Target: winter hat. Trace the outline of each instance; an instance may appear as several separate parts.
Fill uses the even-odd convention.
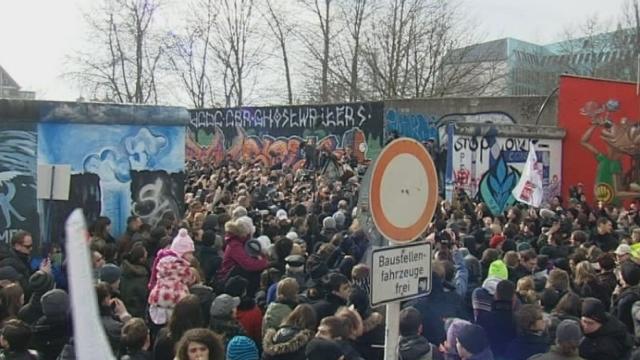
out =
[[[486,333],[484,329],[480,326],[475,324],[468,324],[463,326],[459,332],[457,339],[461,346],[468,351],[473,355],[478,354],[485,350],[489,345]]]
[[[577,321],[567,319],[560,322],[556,329],[556,342],[558,343],[571,342],[576,344],[580,342],[582,338],[582,333],[580,325]]]
[[[581,315],[597,322],[603,325],[607,320],[607,316],[605,307],[603,303],[599,299],[593,298],[584,298],[582,305],[582,311]]]
[[[508,269],[505,263],[501,260],[494,260],[490,265],[488,273],[488,277],[493,277],[498,278],[502,280],[504,280],[508,279]]]
[[[9,266],[2,266],[4,267],[0,267],[0,280],[8,280],[13,282],[21,279],[21,276],[13,267]]]
[[[530,244],[526,242],[521,242],[517,244],[517,249],[516,247],[517,252],[522,252],[528,250],[532,248]]]
[[[286,220],[288,219],[288,215],[286,211],[282,209],[279,209],[276,213],[276,218],[279,220]]]
[[[620,270],[622,278],[628,286],[633,286],[637,285],[640,281],[640,267],[635,263],[631,261],[624,261],[620,266]]]
[[[259,360],[258,350],[253,340],[245,336],[234,336],[229,342],[227,346],[227,350],[226,357],[227,360]]]
[[[337,343],[333,341],[321,338],[316,337],[311,340],[307,345],[305,350],[306,360],[337,360],[345,354],[343,352]]]
[[[624,244],[624,243],[618,246],[615,251],[615,254],[619,256],[631,254],[631,248],[628,244]]]
[[[46,292],[41,298],[41,303],[43,314],[49,317],[66,316],[69,312],[70,308],[69,297],[67,293],[63,290],[59,289],[54,289]]]
[[[247,211],[245,207],[241,206],[238,206],[234,208],[232,212],[232,219],[238,219],[241,217],[246,216],[248,212]]]
[[[248,281],[242,276],[237,275],[231,277],[226,281],[225,286],[225,293],[231,296],[240,297],[244,296],[248,285]]]
[[[332,216],[335,221],[337,227],[341,227],[344,226],[346,218],[345,219],[345,214],[341,211],[337,211]]]
[[[29,278],[29,287],[33,293],[41,295],[54,288],[54,280],[52,276],[44,271],[38,270]]]
[[[187,229],[181,228],[176,236],[173,240],[171,246],[171,250],[180,256],[182,256],[187,253],[195,250],[193,241],[189,235]]]
[[[99,280],[111,285],[117,282],[121,278],[122,270],[117,265],[111,264],[106,264],[100,269]]]
[[[303,256],[299,255],[290,255],[285,258],[285,263],[290,267],[297,268],[301,268],[303,267],[305,263],[305,259]]]
[[[262,250],[261,244],[255,239],[249,239],[245,244],[245,250],[248,255],[252,257],[257,257],[261,254]]]
[[[457,340],[460,332],[463,327],[472,324],[465,320],[460,319],[456,318],[450,318],[445,321],[446,339],[449,347],[447,353],[450,354],[457,354],[456,345]]]
[[[293,231],[291,231],[287,233],[285,237],[292,241],[294,241],[298,239],[299,237],[297,233]]]
[[[336,222],[334,218],[332,217],[325,217],[323,221],[323,228],[326,229],[336,229]]]
[[[211,305],[210,311],[210,315],[216,317],[230,316],[232,312],[240,303],[240,299],[237,297],[233,297],[227,294],[221,294],[215,298]]]

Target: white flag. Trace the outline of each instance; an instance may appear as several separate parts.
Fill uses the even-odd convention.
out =
[[[74,343],[76,359],[113,360],[114,357],[102,325],[98,309],[97,296],[93,285],[87,229],[84,217],[81,209],[75,209],[66,221],[66,245],[68,264],[69,283],[74,333]]]
[[[514,198],[518,201],[534,207],[539,207],[543,199],[542,171],[541,164],[538,162],[533,143],[531,143],[527,159],[522,172],[519,182],[512,191]]]

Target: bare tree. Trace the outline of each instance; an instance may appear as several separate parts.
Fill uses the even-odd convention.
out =
[[[104,0],[98,8],[87,12],[85,18],[90,28],[88,42],[82,47],[88,51],[78,51],[71,59],[72,68],[69,74],[77,80],[83,88],[88,89],[94,98],[102,96],[109,101],[137,103],[158,103],[158,75],[165,50],[161,40],[162,34],[157,29],[154,22],[160,6],[159,0]]]
[[[249,76],[254,75],[254,71],[260,66],[265,57],[261,54],[262,40],[256,30],[255,0],[218,0],[219,5],[217,9],[221,20],[217,22],[216,31],[217,35],[213,47],[217,57],[223,67],[223,80],[225,96],[227,105],[243,106],[248,92],[244,82]]]
[[[306,34],[302,34],[302,40],[311,57],[312,62],[308,64],[311,69],[317,70],[319,65],[320,75],[318,79],[315,73],[311,75],[314,80],[319,80],[320,86],[320,91],[317,98],[321,102],[327,102],[330,100],[329,91],[329,76],[331,57],[331,46],[334,36],[333,25],[335,17],[332,10],[332,0],[300,0],[317,20],[317,26],[320,28],[319,35],[314,26],[310,26]],[[313,97],[315,93],[314,89],[309,89]]]
[[[168,59],[171,70],[178,78],[192,105],[196,108],[201,108],[214,105],[214,94],[212,80],[212,67],[213,57],[211,45],[217,13],[214,6],[213,0],[199,0],[192,5],[186,20],[186,25],[183,33],[171,33],[168,37]]]
[[[361,100],[366,98],[365,90],[361,88],[360,82],[362,74],[362,49],[364,26],[374,8],[373,4],[376,0],[341,0],[336,3],[339,14],[339,18],[343,31],[340,32],[334,47],[335,56],[332,57],[332,63],[329,68],[332,97],[334,99],[353,101]]]
[[[287,96],[288,104],[293,104],[293,97],[291,75],[287,45],[294,27],[291,23],[287,21],[286,17],[282,15],[282,9],[276,9],[273,5],[272,0],[265,0],[266,6],[265,17],[268,25],[277,42],[282,54],[282,59],[284,68],[287,91]]]

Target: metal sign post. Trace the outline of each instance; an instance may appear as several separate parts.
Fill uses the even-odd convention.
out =
[[[399,337],[399,323],[400,301],[427,295],[431,285],[431,246],[426,243],[409,243],[419,238],[424,232],[431,221],[437,205],[438,195],[437,173],[431,156],[423,145],[413,139],[401,138],[390,142],[381,152],[374,163],[368,188],[369,209],[376,229],[382,236],[390,240],[392,246],[374,250],[372,254],[371,279],[371,304],[387,303],[385,338],[385,360],[396,360]]]

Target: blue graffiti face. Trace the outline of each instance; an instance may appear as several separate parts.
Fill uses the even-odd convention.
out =
[[[502,213],[509,207],[513,205],[516,201],[512,194],[513,188],[517,185],[519,177],[518,171],[508,165],[501,154],[496,160],[493,166],[485,173],[480,182],[480,188],[479,195],[481,199],[487,206],[493,215],[498,215]]]

